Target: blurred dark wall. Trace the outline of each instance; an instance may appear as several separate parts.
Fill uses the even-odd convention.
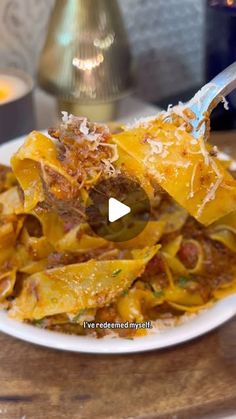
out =
[[[204,0],[119,0],[127,27],[134,56],[137,62],[138,76],[138,92],[145,99],[155,101],[187,89],[202,82],[203,76],[203,52]],[[48,19],[55,0],[0,0],[0,66],[10,66],[22,68],[35,75],[39,54],[44,40]]]

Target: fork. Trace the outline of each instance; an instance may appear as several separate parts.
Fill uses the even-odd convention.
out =
[[[189,101],[181,106],[182,110],[184,108],[190,109],[195,115],[195,118],[191,120],[191,124],[193,129],[192,133],[195,138],[204,135],[207,127],[206,122],[206,114],[209,115],[212,111],[218,104],[221,101],[225,102],[227,108],[227,102],[223,97],[233,91],[236,87],[236,61],[224,70],[220,73],[208,83],[201,88]]]

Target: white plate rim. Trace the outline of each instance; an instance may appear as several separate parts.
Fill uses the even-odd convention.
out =
[[[27,342],[54,349],[81,353],[96,354],[121,354],[134,353],[166,348],[175,345],[183,343],[198,337],[218,327],[233,317],[236,313],[236,293],[216,303],[211,307],[180,325],[166,329],[161,331],[151,332],[148,336],[136,338],[132,340],[121,338],[108,337],[100,339],[88,336],[81,336],[65,334],[53,331],[46,330],[35,326],[17,321],[9,318],[6,311],[0,309],[0,331],[9,335]],[[17,149],[22,143],[25,137],[24,136],[0,145],[0,163],[5,164],[9,164],[9,158]]]

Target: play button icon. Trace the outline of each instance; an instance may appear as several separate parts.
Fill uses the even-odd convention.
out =
[[[123,175],[109,178],[99,182],[91,188],[87,202],[86,209],[86,215],[87,221],[90,227],[95,234],[110,241],[119,242],[130,240],[142,232],[150,218],[150,203],[147,194],[138,182]]]
[[[121,218],[131,212],[131,208],[114,198],[109,198],[108,207],[108,218],[110,222],[113,222]]]

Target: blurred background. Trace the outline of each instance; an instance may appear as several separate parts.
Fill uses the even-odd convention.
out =
[[[33,128],[42,129],[54,124],[61,110],[87,116],[91,119],[104,121],[119,120],[127,120],[155,113],[160,108],[166,108],[168,104],[176,104],[179,100],[185,102],[206,82],[236,60],[236,0],[39,0],[0,0],[0,106],[0,127],[0,141],[25,133]],[[24,98],[28,105],[18,103],[18,110],[14,107],[15,122],[15,130],[11,124],[9,98],[1,100],[1,79],[5,90],[8,74],[3,75],[3,68],[11,68],[12,85],[20,79],[29,86],[30,76],[37,89],[32,97]],[[232,94],[229,98],[230,105],[228,113],[219,106],[212,116],[212,129],[236,129],[236,95]],[[30,115],[27,122],[21,115]],[[5,130],[1,132],[1,128],[5,123]],[[26,75],[20,75],[20,71],[24,71]],[[34,120],[33,110],[36,115]]]
[[[137,94],[146,100],[154,102],[184,90],[201,83],[203,79],[203,67],[204,45],[203,41],[204,29],[204,20],[205,0],[118,0],[123,15],[125,26],[127,30],[133,55],[137,64]],[[0,0],[0,66],[16,67],[25,70],[34,76],[36,72],[40,52],[44,43],[49,17],[54,4],[54,0]]]

